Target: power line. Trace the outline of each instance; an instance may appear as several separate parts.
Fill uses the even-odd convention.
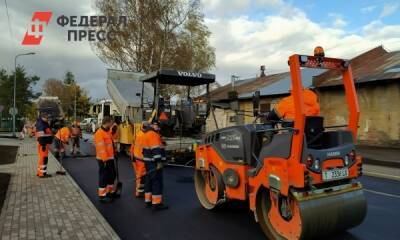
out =
[[[10,37],[11,43],[13,47],[14,52],[14,56],[16,51],[15,45],[15,42],[14,41],[12,28],[11,24],[10,17],[9,13],[8,8],[7,0],[4,0],[5,4],[7,17],[8,21],[8,25]]]

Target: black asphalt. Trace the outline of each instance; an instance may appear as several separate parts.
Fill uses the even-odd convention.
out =
[[[119,163],[120,174],[123,185],[123,196],[111,204],[105,205],[98,202],[96,193],[97,181],[97,163],[94,157],[74,158],[65,158],[64,166],[82,189],[122,239],[170,239],[176,240],[199,239],[216,240],[227,239],[231,240],[258,239],[266,239],[255,220],[252,213],[248,209],[246,204],[235,204],[216,211],[208,211],[202,208],[198,202],[194,189],[192,177],[193,169],[174,167],[169,167],[165,169],[164,177],[165,181],[165,199],[171,209],[161,212],[154,212],[149,209],[144,208],[143,200],[133,198],[134,176],[130,161],[125,157],[120,158]],[[368,215],[361,225],[345,233],[341,233],[329,239],[366,239],[371,240],[375,239],[396,240],[400,239],[400,225],[399,221],[400,213],[400,182],[390,180],[363,176],[361,180],[366,190],[366,195],[368,202]],[[82,149],[86,154],[93,151],[93,147],[88,143],[84,143]]]

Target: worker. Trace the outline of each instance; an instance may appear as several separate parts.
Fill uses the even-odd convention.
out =
[[[145,165],[146,176],[145,177],[145,201],[146,207],[151,207],[155,210],[164,210],[169,208],[163,202],[162,196],[163,188],[163,157],[165,157],[165,154],[161,137],[159,133],[160,128],[159,128],[157,119],[150,124],[149,128],[144,128],[143,141],[143,158]]]
[[[55,135],[55,147],[57,151],[57,156],[60,160],[64,158],[65,157],[65,153],[66,145],[70,144],[69,143],[69,140],[71,136],[71,133],[69,128],[62,123],[61,124]]]
[[[41,113],[40,117],[37,119],[35,129],[36,129],[35,134],[38,144],[38,157],[39,157],[38,161],[37,176],[41,178],[51,177],[51,175],[47,173],[48,154],[49,148],[49,144],[51,143],[52,139],[52,133],[50,127],[48,114],[46,113]]]
[[[79,154],[80,154],[80,140],[82,137],[82,132],[79,121],[74,121],[73,125],[71,127],[71,136],[72,144],[71,153],[72,155]]]
[[[114,161],[114,150],[112,137],[110,129],[113,124],[113,121],[111,117],[104,117],[102,121],[101,127],[95,132],[94,137],[94,141],[96,152],[96,158],[98,162],[99,167],[99,171],[98,192],[99,201],[103,203],[110,203],[114,198],[118,197],[115,187],[115,183],[116,175]]]
[[[119,121],[118,119],[114,119],[114,122],[112,126],[111,127],[111,133],[114,146],[114,148],[116,152],[116,154],[119,154],[120,150],[120,136]]]
[[[146,173],[145,164],[143,161],[143,137],[145,129],[149,128],[149,123],[146,121],[144,121],[141,126],[141,128],[137,132],[135,137],[134,142],[131,146],[131,153],[132,165],[135,172],[135,196],[138,197],[143,197],[144,195],[144,177]]]
[[[283,119],[286,120],[293,121],[295,116],[295,108],[294,104],[293,95],[286,97],[279,101],[276,107],[270,112],[266,115],[267,120],[279,120]],[[317,94],[312,90],[306,88],[302,91],[303,95],[305,111],[305,116],[318,116],[320,113],[320,107]]]

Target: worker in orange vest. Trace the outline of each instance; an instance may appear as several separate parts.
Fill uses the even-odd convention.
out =
[[[96,150],[96,158],[98,162],[99,168],[99,172],[98,193],[99,201],[103,203],[107,203],[111,202],[114,198],[118,197],[116,192],[115,183],[116,175],[114,161],[114,149],[113,144],[112,135],[110,130],[113,124],[113,121],[111,117],[104,117],[101,127],[95,132],[94,137],[94,142]]]
[[[266,115],[267,120],[278,120],[282,119],[289,120],[294,120],[295,114],[294,100],[292,95],[287,97],[286,97],[279,101],[276,107],[270,112]],[[305,110],[305,116],[318,116],[320,113],[320,107],[317,94],[313,90],[307,89],[303,89],[303,95]]]
[[[117,154],[119,154],[120,150],[120,138],[119,123],[115,120],[112,126],[111,127],[111,133],[113,141],[115,152]]]
[[[143,159],[145,163],[146,174],[145,179],[145,199],[146,207],[151,207],[155,210],[164,210],[169,208],[163,202],[162,196],[163,188],[163,159],[165,159],[165,153],[161,136],[159,133],[160,127],[159,129],[158,120],[154,120],[149,127],[144,129],[143,140]]]
[[[132,165],[135,172],[135,196],[138,197],[143,197],[144,195],[144,177],[146,173],[145,164],[143,161],[143,143],[144,139],[143,138],[145,129],[149,128],[149,123],[146,121],[144,121],[140,129],[137,133],[135,137],[134,143],[131,146],[130,152],[131,152]]]
[[[71,137],[71,133],[69,128],[67,126],[63,126],[63,124],[62,124],[55,135],[55,147],[57,151],[57,155],[59,159],[63,159],[65,156],[65,151],[66,145],[70,144],[69,143],[69,138]]]
[[[79,154],[80,152],[80,140],[82,137],[82,132],[79,121],[74,121],[73,125],[71,127],[71,137],[72,143],[71,154]]]
[[[49,118],[47,113],[41,113],[40,117],[37,119],[35,129],[35,135],[37,139],[38,145],[37,143],[38,155],[39,158],[38,161],[37,176],[41,178],[50,177],[51,177],[51,175],[47,173],[47,169],[48,157],[49,146],[51,143],[53,139],[53,137],[49,122]]]

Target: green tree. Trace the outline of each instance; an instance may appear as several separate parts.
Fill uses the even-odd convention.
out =
[[[32,107],[32,101],[39,96],[35,94],[32,88],[40,79],[38,76],[28,76],[24,68],[19,65],[16,70],[16,106],[18,110],[18,117],[25,117]],[[13,107],[13,88],[15,72],[11,74],[7,74],[6,70],[0,70],[0,105],[5,106],[4,112],[8,115],[9,109]]]
[[[64,78],[64,84],[68,84],[73,85],[71,84],[76,84],[75,79],[75,77],[71,71],[67,71]]]

